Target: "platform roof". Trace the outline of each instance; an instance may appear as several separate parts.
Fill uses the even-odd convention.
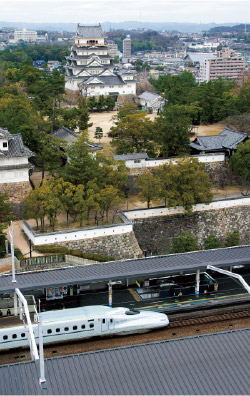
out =
[[[46,389],[41,390],[38,382],[39,376],[39,364],[33,361],[7,365],[0,367],[0,395],[7,395],[100,395],[248,395],[250,386],[248,344],[250,328],[232,331],[143,344],[46,359],[45,366]]]
[[[198,269],[205,270],[208,265],[223,267],[234,265],[239,265],[250,264],[250,246],[243,246],[241,247],[225,248],[203,251],[199,251],[179,254],[175,254],[122,261],[103,263],[85,266],[70,267],[34,272],[29,272],[16,274],[16,283],[12,283],[12,279],[11,275],[6,275],[0,276],[0,294],[12,292],[16,288],[23,290],[29,290],[57,286],[95,283],[110,280],[117,280],[133,278],[139,278],[173,274],[181,272],[192,272]]]

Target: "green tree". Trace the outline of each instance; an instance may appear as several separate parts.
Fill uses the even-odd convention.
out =
[[[42,168],[42,182],[44,178],[45,171],[49,171],[49,173],[53,176],[58,173],[61,168],[63,163],[66,159],[65,153],[66,149],[66,143],[62,140],[55,137],[51,135],[49,135],[45,134],[40,134],[39,139],[40,137],[39,148],[35,158],[35,162],[38,166]]]
[[[107,96],[105,99],[105,107],[106,105],[105,110],[108,111],[112,111],[114,109],[115,105],[115,98],[111,96]]]
[[[168,105],[188,105],[193,102],[193,93],[197,85],[194,75],[189,71],[184,71],[183,73],[177,76],[173,76],[169,74],[167,75],[161,76],[156,80],[151,81],[155,87],[158,91],[164,94],[164,98],[168,103]]]
[[[232,232],[228,232],[225,241],[225,247],[237,246],[240,245],[240,235],[239,230],[235,230]]]
[[[92,123],[89,123],[89,119],[90,119],[88,107],[85,96],[79,99],[78,106],[78,126],[80,131],[84,131],[88,129],[88,128],[92,126]]]
[[[194,235],[187,231],[184,231],[182,234],[177,237],[174,238],[172,242],[172,246],[169,252],[169,253],[173,254],[174,253],[181,253],[195,251],[200,250],[200,248]]]
[[[221,247],[220,240],[214,235],[210,235],[206,238],[205,243],[205,248],[206,250],[211,249],[216,249]]]
[[[156,200],[159,198],[160,192],[160,183],[159,178],[149,171],[148,171],[143,174],[138,176],[138,178],[135,187],[139,189],[139,193],[138,195],[139,199],[143,202],[147,202],[147,208],[150,208],[151,201]]]
[[[117,154],[134,153],[138,153],[144,151],[146,151],[150,156],[154,156],[155,152],[155,145],[153,141],[153,122],[147,118],[145,113],[140,112],[134,114],[125,116],[121,118],[116,127],[112,127],[111,131],[113,138],[111,145],[115,147]]]
[[[180,105],[175,105],[173,106],[167,106],[156,120],[155,123],[155,139],[159,145],[160,149],[160,156],[164,157],[184,155],[189,153],[190,149],[189,142],[189,134],[191,122],[191,116],[188,114],[186,106]]]
[[[88,99],[87,103],[88,105],[89,110],[92,111],[97,107],[97,103],[95,98],[94,96],[90,96]]]
[[[250,139],[248,139],[245,143],[241,143],[238,145],[236,153],[230,158],[230,166],[242,179],[242,185],[246,188],[246,192],[245,195],[248,195],[248,193],[250,186]]]
[[[105,101],[104,95],[100,95],[98,100],[97,103],[96,107],[99,112],[103,110],[104,110],[106,104]]]
[[[165,199],[168,207],[172,207],[183,206],[187,214],[192,214],[192,206],[199,203],[209,204],[212,199],[212,194],[210,190],[211,186],[208,175],[204,170],[204,164],[199,162],[197,158],[185,158],[179,158],[175,163],[171,163],[158,168],[156,172],[161,181],[161,187],[160,196]]]
[[[103,136],[103,129],[100,127],[96,127],[94,137],[97,139],[99,139],[99,143],[100,145],[100,140]]]

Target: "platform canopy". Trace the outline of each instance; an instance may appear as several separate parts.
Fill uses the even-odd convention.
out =
[[[24,291],[44,288],[49,287],[72,285],[81,285],[101,282],[109,280],[136,279],[157,276],[166,276],[183,272],[190,273],[199,269],[205,271],[208,264],[222,268],[237,265],[243,265],[250,264],[250,246],[243,246],[241,247],[223,248],[204,251],[200,251],[178,254],[174,254],[136,259],[103,263],[86,266],[69,267],[43,271],[22,273],[16,274],[16,283],[12,283],[12,279],[11,275],[4,275],[0,276],[0,294],[13,292],[16,287]]]

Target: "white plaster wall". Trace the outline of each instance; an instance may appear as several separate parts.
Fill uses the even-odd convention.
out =
[[[161,159],[147,160],[141,159],[140,161],[142,162],[138,163],[135,163],[134,160],[129,160],[125,161],[125,165],[129,168],[131,169],[136,168],[150,168],[160,166],[171,163],[176,164],[178,161],[178,159],[173,159],[170,158],[166,159]],[[202,163],[203,163],[224,162],[225,158],[225,154],[214,154],[216,155],[205,156],[207,155],[196,156],[192,156],[188,158],[198,158],[198,161]]]
[[[28,169],[22,169],[18,170],[0,170],[0,184],[3,183],[7,183],[24,182],[28,181],[29,183],[29,173]]]
[[[11,157],[7,158],[0,158],[0,168],[1,166],[2,165],[9,165],[24,164],[28,164],[28,158],[26,157]]]
[[[126,224],[116,225],[109,227],[99,227],[88,229],[82,229],[74,230],[66,232],[56,232],[49,234],[33,234],[24,222],[23,224],[23,229],[29,240],[31,240],[34,245],[43,245],[52,244],[60,242],[64,242],[82,240],[106,236],[114,235],[118,235],[128,233],[133,231],[133,224]]]
[[[128,219],[132,221],[136,219],[141,219],[151,217],[168,216],[166,215],[184,214],[184,208],[180,206],[179,207],[173,208],[167,209],[169,208],[156,208],[141,210],[125,211],[123,212]],[[248,198],[241,198],[229,200],[213,201],[209,205],[203,204],[198,204],[192,207],[194,212],[201,211],[206,211],[219,209],[235,207],[240,206],[250,206],[250,197]]]

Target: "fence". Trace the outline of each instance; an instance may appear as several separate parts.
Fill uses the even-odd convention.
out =
[[[20,264],[21,266],[38,265],[50,264],[64,262],[65,260],[65,255],[61,255],[63,254],[59,255],[54,255],[42,256],[27,258],[20,260]]]

